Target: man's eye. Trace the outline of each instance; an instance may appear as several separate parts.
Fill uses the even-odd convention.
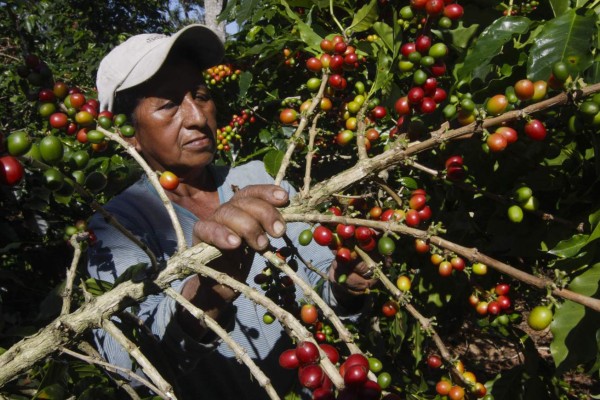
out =
[[[163,104],[159,107],[159,110],[166,110],[171,109],[177,106],[174,102],[170,101]]]
[[[203,101],[210,101],[212,98],[211,93],[205,90],[200,90],[198,91],[197,91],[194,97],[195,99]]]

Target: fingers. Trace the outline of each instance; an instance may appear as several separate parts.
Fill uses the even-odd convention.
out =
[[[208,220],[200,221],[194,226],[194,234],[199,240],[225,250],[239,247],[243,241],[252,248],[259,251],[268,247],[269,243],[268,235],[275,237],[281,237],[285,232],[285,221],[276,207],[285,205],[288,201],[288,194],[278,186],[272,185],[253,185],[237,191],[231,200],[220,206]]]
[[[231,201],[236,201],[240,199],[249,198],[261,199],[275,207],[280,207],[286,205],[289,199],[288,193],[280,187],[276,185],[268,185],[252,185],[236,191]]]
[[[334,262],[330,271],[330,280],[336,282],[340,282],[340,277],[343,277],[343,285],[353,292],[362,292],[374,286],[379,280],[370,278],[371,272],[367,264],[361,261],[355,264],[341,264]]]

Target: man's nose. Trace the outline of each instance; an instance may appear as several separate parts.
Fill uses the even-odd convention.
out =
[[[184,115],[185,126],[188,128],[196,126],[199,127],[204,127],[207,122],[207,117],[202,109],[191,94],[187,93],[184,98],[182,104]]]

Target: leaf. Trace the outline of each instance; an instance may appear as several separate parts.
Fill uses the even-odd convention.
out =
[[[384,44],[392,53],[392,56],[394,59],[397,54],[401,44],[401,31],[394,33],[394,28],[383,22],[378,21],[373,24],[373,28],[376,33],[380,38]]]
[[[65,398],[65,389],[59,384],[56,383],[51,385],[47,386],[39,391],[38,390],[37,394],[32,398],[35,399],[61,400]]]
[[[113,286],[112,283],[93,278],[90,278],[85,281],[85,287],[88,292],[94,296],[98,296],[102,294],[111,290]]]
[[[566,61],[569,66],[582,72],[591,65],[592,61],[590,49],[591,41],[596,30],[595,25],[596,17],[576,15],[575,10],[569,10],[564,14],[546,23],[530,50],[527,68],[527,75],[530,80],[548,79],[553,64],[558,61]]]
[[[239,4],[236,15],[236,22],[241,25],[250,18],[252,14],[256,11],[259,1],[257,0],[242,0],[237,4]]]
[[[40,305],[40,307],[36,320],[40,321],[47,320],[55,317],[59,314],[62,307],[63,300],[62,295],[65,285],[65,281],[63,281],[53,288],[43,300]]]
[[[588,239],[588,243],[599,238],[600,238],[600,210],[599,210],[594,213],[590,215],[588,219],[593,230]]]
[[[320,45],[322,38],[317,34],[305,23],[299,18],[297,14],[293,12],[289,6],[286,1],[282,0],[282,4],[283,4],[286,10],[287,15],[295,22],[300,34],[302,41],[306,43],[308,47],[319,53],[321,52]]]
[[[406,187],[411,190],[414,190],[418,188],[418,184],[416,180],[414,178],[408,177],[402,177],[398,179],[398,183],[405,187]]]
[[[368,30],[378,18],[377,0],[371,0],[371,2],[363,7],[357,11],[351,24],[347,31],[362,32]]]
[[[244,71],[240,76],[239,81],[239,97],[241,98],[245,98],[252,82],[253,77],[252,73],[248,71]]]
[[[568,0],[550,0],[550,5],[553,11],[555,17],[559,16],[565,13],[570,7],[570,1]]]
[[[263,160],[265,167],[266,171],[272,176],[276,176],[279,169],[282,161],[285,154],[283,151],[277,150],[271,150],[264,156]]]
[[[554,248],[548,251],[550,253],[555,255],[559,257],[568,258],[573,257],[588,243],[588,239],[589,235],[577,234],[570,238],[559,242]]]
[[[553,358],[559,374],[577,365],[591,361],[597,356],[598,345],[594,334],[600,326],[600,314],[587,308],[580,304],[568,300],[557,307],[553,321],[550,327],[553,335],[553,340],[550,347]],[[600,282],[600,263],[597,263],[580,275],[573,279],[568,288],[573,291],[580,294],[593,297],[597,296]]]
[[[496,20],[483,31],[465,58],[462,68],[457,71],[457,76],[460,81],[467,79],[478,71],[486,70],[494,57],[502,53],[502,47],[512,39],[516,35],[520,35],[526,33],[529,29],[531,22],[527,17],[503,17]]]
[[[458,27],[449,32],[452,39],[452,46],[463,49],[467,48],[468,44],[476,33],[479,27],[479,24],[474,24],[467,27],[463,27],[461,21]]]
[[[379,49],[377,65],[377,71],[375,81],[370,90],[369,94],[371,95],[381,90],[385,91],[389,87],[392,82],[393,78],[393,74],[389,73],[391,66],[391,62],[392,58],[388,55],[386,53],[382,48],[377,48]]]
[[[139,263],[131,266],[126,269],[122,274],[118,276],[113,285],[113,288],[121,283],[131,280],[134,281],[140,281],[146,279],[148,276],[147,272],[148,268],[148,263]]]

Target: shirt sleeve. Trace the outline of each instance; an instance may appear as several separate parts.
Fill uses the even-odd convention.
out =
[[[168,359],[167,363],[159,362],[158,365],[170,365],[177,368],[186,368],[205,353],[215,350],[217,342],[201,343],[185,333],[174,316],[176,312],[176,301],[162,293],[150,295],[136,306],[128,309],[143,321],[154,337],[146,341],[149,351],[143,351],[146,356]],[[90,277],[112,283],[130,267],[139,264],[150,265],[150,258],[138,245],[99,215],[94,215],[89,224],[96,237],[96,242],[88,249],[88,270]],[[155,205],[151,196],[145,199],[143,211],[134,204],[140,204],[135,201],[118,199],[108,207],[109,212],[127,229],[135,236],[145,243],[158,259],[159,264],[164,265],[176,247],[176,239],[170,231],[171,224],[162,204]],[[124,348],[102,329],[98,329],[93,332],[95,340],[101,353],[109,362],[130,370],[134,364]],[[192,222],[182,218],[182,227],[188,235],[191,243],[191,231],[188,227]],[[186,280],[175,280],[171,286],[180,293]],[[112,318],[116,323],[121,321],[117,318]]]

